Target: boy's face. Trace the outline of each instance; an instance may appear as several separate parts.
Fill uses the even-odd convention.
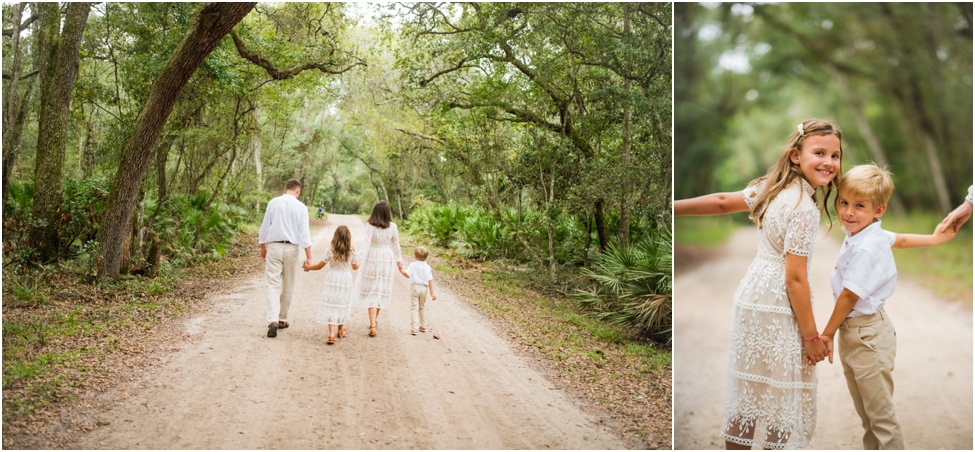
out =
[[[842,223],[844,229],[849,232],[851,236],[855,235],[871,224],[875,219],[879,219],[886,212],[886,203],[875,207],[872,201],[861,196],[854,195],[845,190],[841,189],[838,196],[837,211],[838,216]]]

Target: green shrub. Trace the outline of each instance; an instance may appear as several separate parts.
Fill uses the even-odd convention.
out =
[[[638,242],[626,247],[614,243],[609,245],[604,253],[596,257],[593,269],[584,269],[583,273],[592,278],[595,284],[589,290],[577,290],[572,296],[595,317],[611,323],[634,327],[657,340],[669,343],[672,339],[672,237],[669,230],[663,229],[645,235]]]

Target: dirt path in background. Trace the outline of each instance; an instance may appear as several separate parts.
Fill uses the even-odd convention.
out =
[[[942,300],[902,277],[886,307],[897,332],[897,352],[894,375],[896,407],[908,449],[971,449],[973,442],[973,358],[972,310],[963,303]],[[687,271],[675,274],[674,344],[675,416],[675,449],[724,449],[724,443],[718,435],[722,422],[733,294],[755,254],[758,237],[756,228],[742,228],[733,235],[719,255]],[[862,427],[853,406],[837,356],[833,365],[825,361],[817,366],[819,382],[817,423],[809,449],[862,449]],[[828,280],[840,246],[837,241],[820,237],[813,256],[814,314],[819,328],[825,326],[833,306]]]
[[[490,323],[441,286],[437,288],[438,301],[428,301],[430,323],[442,338],[435,341],[430,333],[409,335],[408,280],[396,278],[392,307],[381,312],[377,337],[369,339],[366,310],[353,309],[348,336],[332,346],[325,345],[326,328],[313,322],[324,272],[301,273],[297,276],[295,301],[289,315],[293,324],[273,339],[266,338],[264,274],[249,278],[223,295],[215,295],[206,314],[186,321],[185,327],[193,336],[164,360],[165,364],[135,384],[108,410],[95,414],[97,427],[81,437],[75,447],[87,449],[624,449],[624,444],[612,430],[601,425],[606,421],[580,411],[564,393],[557,390],[495,334]],[[362,235],[363,223],[355,216],[330,215],[325,227],[314,236],[313,258],[319,259],[339,223],[350,227],[354,240]]]

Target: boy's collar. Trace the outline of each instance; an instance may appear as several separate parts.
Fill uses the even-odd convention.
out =
[[[851,235],[849,231],[844,231],[848,240],[857,240],[864,236],[872,234],[875,231],[881,230],[881,225],[882,221],[878,218],[875,218],[871,224],[865,227],[861,230],[855,235]]]

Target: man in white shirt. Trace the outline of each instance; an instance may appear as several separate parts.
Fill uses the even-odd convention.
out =
[[[297,199],[301,191],[301,183],[296,179],[292,179],[287,182],[284,194],[269,201],[259,233],[260,256],[265,262],[266,279],[268,287],[268,300],[267,319],[269,323],[267,337],[276,337],[277,329],[288,328],[287,314],[292,301],[295,275],[297,271],[300,249],[304,249],[307,265],[312,266],[311,248],[312,244],[309,229],[309,221],[307,207]]]

